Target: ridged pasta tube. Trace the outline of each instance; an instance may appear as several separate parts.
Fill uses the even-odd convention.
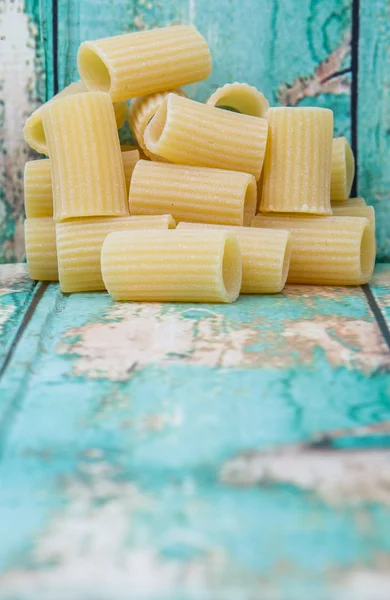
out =
[[[176,221],[188,221],[234,225],[250,225],[256,211],[256,182],[254,176],[244,173],[197,167],[191,167],[141,160],[136,164],[132,177],[129,198],[130,213],[136,215],[171,214]]]
[[[34,280],[47,281],[58,281],[58,273],[56,243],[55,224],[51,217],[44,217],[42,218],[27,218],[24,225],[26,255],[29,274],[30,278]]]
[[[358,285],[368,282],[372,275],[375,261],[375,240],[374,231],[368,219],[356,217],[313,217],[299,218],[256,215],[251,226],[265,228],[286,229],[290,231],[292,248],[290,268],[287,281],[291,283],[333,285]]]
[[[332,200],[332,211],[336,206],[336,208],[341,206],[344,207],[348,207],[367,206],[367,204],[364,198],[362,197],[358,197],[356,198],[348,198],[344,200],[341,205],[338,201],[333,202]]]
[[[36,109],[26,121],[23,132],[25,140],[31,148],[42,154],[48,155],[47,143],[42,121],[42,112],[44,108],[48,103],[52,103],[60,99],[68,96],[87,92],[88,90],[82,81],[78,81],[70,84],[52,98],[45,104]],[[114,103],[114,110],[118,130],[123,124],[127,115],[127,104],[124,102]]]
[[[130,150],[122,152],[122,157],[126,186],[127,192],[127,196],[129,193],[130,183],[135,166],[140,159],[140,154],[138,150]]]
[[[352,150],[346,138],[345,137],[333,138],[332,153],[331,186],[331,200],[340,201],[348,198],[351,190],[355,172],[355,162]]]
[[[269,107],[269,103],[265,97],[256,87],[243,83],[237,83],[226,84],[215,91],[208,99],[206,103],[208,105],[235,111],[240,113],[254,116],[264,118]]]
[[[99,219],[85,219],[61,223],[57,223],[56,228],[59,276],[61,289],[64,292],[80,292],[100,290],[105,289],[101,274],[100,255],[104,239],[110,232],[126,230],[133,232],[138,229],[166,229],[175,227],[175,223],[170,215],[150,217],[134,217]]]
[[[264,182],[262,191],[261,212],[307,213],[325,215],[331,215],[330,196],[330,188],[333,124],[333,112],[328,109],[310,107],[306,108],[277,107],[268,109],[267,115],[269,126],[269,136],[264,166]]]
[[[115,123],[114,112],[109,96],[100,92],[93,92],[66,97],[46,106],[43,112],[43,122],[50,155],[53,190],[54,210],[55,221],[60,221],[75,217],[112,216],[124,216],[128,214],[125,179],[120,147]]]
[[[216,302],[231,303],[237,298],[240,290],[242,272],[240,248],[236,237],[226,231],[204,230],[115,232],[107,236],[102,249],[101,262],[103,279],[108,292],[117,300],[191,302]]]
[[[258,181],[262,169],[267,139],[268,125],[266,120],[246,115],[221,110],[171,93],[165,99],[145,130],[144,139],[147,149],[171,162],[175,163],[240,171],[252,174]]]
[[[159,92],[146,96],[142,96],[134,99],[131,103],[129,113],[129,121],[131,129],[139,145],[147,156],[156,161],[162,161],[162,158],[148,150],[144,142],[144,133],[147,126],[151,119],[154,115],[165,98],[170,93],[175,93],[186,98],[186,94],[180,89],[163,92]]]
[[[53,217],[53,201],[52,184],[50,166],[51,162],[50,159],[38,159],[40,160],[29,161],[25,164],[24,179],[24,190],[25,210],[27,218]]]
[[[343,216],[360,217],[367,218],[375,230],[375,209],[371,206],[356,204],[355,205],[347,204],[343,202],[336,205],[332,206],[333,216]]]
[[[237,237],[240,247],[242,259],[242,278],[241,293],[248,294],[268,294],[280,292],[284,287],[288,273],[291,255],[290,232],[285,230],[264,229],[252,227],[243,227],[181,222],[176,229],[211,228],[216,228],[228,231]]]
[[[103,91],[109,93],[113,101],[123,100],[170,89],[205,79],[211,74],[211,55],[207,43],[200,33],[192,26],[174,26],[127,34],[82,43],[78,52],[78,67],[81,78],[89,89]]]

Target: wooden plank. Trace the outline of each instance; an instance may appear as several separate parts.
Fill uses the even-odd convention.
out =
[[[378,259],[388,259],[390,255],[390,174],[388,166],[390,162],[390,29],[390,6],[388,0],[361,0],[360,5],[359,67],[358,110],[358,123],[359,195],[363,195],[376,208],[377,220]]]
[[[26,312],[29,306],[35,287],[35,283],[29,278],[26,265],[20,264],[16,265],[0,265],[0,373],[5,360]]]
[[[24,164],[33,154],[23,140],[23,126],[26,118],[45,97],[44,51],[39,29],[39,1],[5,0],[0,4],[0,52],[2,68],[0,74],[0,209],[0,263],[21,260],[24,255],[23,224],[24,215],[23,204],[23,176]]]

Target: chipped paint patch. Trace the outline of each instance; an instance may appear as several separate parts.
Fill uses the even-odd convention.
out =
[[[363,453],[306,450],[289,448],[285,450],[266,453],[260,452],[249,452],[238,456],[226,462],[221,469],[221,481],[230,485],[246,486],[276,484],[291,484],[301,489],[315,493],[329,503],[338,504],[362,502],[379,502],[390,506],[390,451],[375,451]]]
[[[25,264],[8,264],[6,265],[0,265],[0,296],[21,291],[21,286],[26,283],[31,284],[32,282],[29,277],[27,267]]]

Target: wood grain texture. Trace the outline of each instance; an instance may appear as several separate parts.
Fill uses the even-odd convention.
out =
[[[287,600],[367,599],[374,588],[376,600],[387,600],[389,582],[390,496],[389,437],[390,354],[362,289],[289,286],[281,296],[243,297],[232,306],[115,303],[104,293],[63,296],[55,284],[45,290],[0,382],[0,455],[0,520],[8,523],[0,547],[0,600],[44,600],[72,598],[190,600],[281,598]],[[389,268],[382,265],[376,281],[387,281]]]
[[[388,0],[361,0],[360,5],[359,65],[358,80],[358,182],[359,194],[364,196],[376,211],[378,254],[379,260],[390,260],[390,91],[390,5]]]

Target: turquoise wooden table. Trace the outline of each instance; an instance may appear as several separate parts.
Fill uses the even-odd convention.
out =
[[[0,4],[0,263],[0,281],[0,600],[390,600],[390,282],[390,101],[390,6],[388,0],[115,0],[3,0]],[[30,282],[24,265],[22,172],[25,161],[34,157],[22,140],[22,121],[36,106],[77,77],[74,58],[81,40],[168,24],[193,22],[208,40],[215,65],[209,80],[189,88],[190,96],[202,100],[226,81],[247,81],[263,91],[272,104],[325,106],[334,109],[336,134],[348,135],[357,158],[356,193],[364,195],[377,211],[378,266],[369,286],[346,288],[288,286],[279,296],[242,297],[232,306],[199,305],[119,304],[103,293],[62,295],[57,285]],[[123,142],[132,137],[127,126],[120,131]]]

